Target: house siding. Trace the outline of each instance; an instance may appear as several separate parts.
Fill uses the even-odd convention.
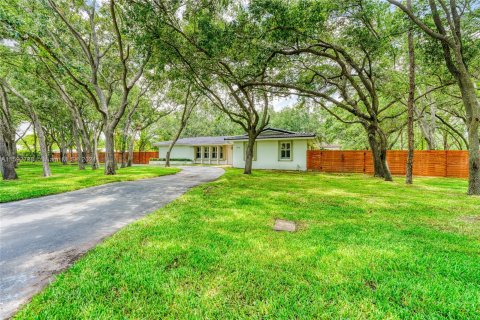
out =
[[[290,139],[263,140],[257,140],[257,154],[256,161],[252,162],[253,169],[267,169],[290,170],[297,170],[306,171],[307,151],[308,146],[307,139]],[[233,145],[233,167],[238,168],[245,168],[244,151],[244,141],[235,141]],[[292,152],[293,156],[292,160],[279,160],[279,141],[293,141],[293,148]]]
[[[186,159],[190,159],[198,164],[202,163],[201,159],[195,159],[195,146],[188,146],[176,145],[172,148],[171,159],[178,158]],[[232,145],[223,145],[224,149],[224,159],[222,160],[210,159],[212,160],[206,159],[203,160],[203,164],[214,164],[227,165],[231,165],[233,160]],[[168,146],[159,146],[159,158],[165,158],[168,150]]]
[[[172,148],[172,151],[170,157],[172,159],[178,159],[180,158],[185,159],[189,159],[194,160],[194,147],[192,146],[177,146],[177,145]],[[159,146],[159,158],[165,158],[169,147],[167,146]]]

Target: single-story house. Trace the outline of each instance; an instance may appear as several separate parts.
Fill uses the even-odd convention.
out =
[[[307,150],[315,148],[316,135],[312,133],[303,133],[271,128],[266,128],[259,135],[256,140],[254,148],[254,157],[252,165],[254,169],[306,170],[306,166]],[[191,159],[193,163],[202,164],[210,164],[231,165],[237,168],[243,168],[245,165],[245,152],[248,140],[248,135],[241,135],[239,136],[228,136],[206,137],[183,138],[178,140],[172,150],[170,157],[172,159]],[[168,149],[172,141],[159,142],[154,144],[159,147],[159,158],[165,158]]]

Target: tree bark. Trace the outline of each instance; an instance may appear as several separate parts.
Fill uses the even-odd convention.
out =
[[[469,146],[468,144],[469,156],[469,176],[468,195],[480,195],[480,176],[479,137],[480,115],[480,104],[476,95],[476,90],[469,73],[465,66],[461,64],[458,69],[458,77],[457,77],[462,97],[463,103],[465,107],[467,116],[468,136]],[[457,54],[457,59],[461,59],[458,56]]]
[[[43,177],[47,177],[51,176],[51,172],[49,164],[48,152],[44,133],[40,120],[37,115],[33,108],[30,108],[31,117],[37,134],[40,147],[41,156],[43,172]]]
[[[135,139],[137,132],[138,131],[134,130],[130,140],[129,142],[128,151],[128,157],[126,166],[129,167],[131,167],[133,163],[133,159],[134,147]]]
[[[128,156],[127,149],[129,145],[128,133],[130,125],[130,118],[128,117],[126,121],[124,129],[122,130],[121,141],[120,151],[121,155],[121,168],[125,168],[127,165],[128,160]]]
[[[480,159],[479,152],[478,121],[476,125],[472,124],[469,129],[469,180],[468,195],[480,195]]]
[[[16,148],[14,140],[12,139],[11,132],[4,127],[3,122],[0,131],[0,169],[2,174],[3,180],[14,180],[18,178],[15,168],[16,166]]]
[[[95,170],[99,168],[98,146],[98,142],[100,135],[102,131],[103,126],[98,129],[97,128],[93,134],[93,142],[91,146],[91,164],[92,170]]]
[[[134,131],[129,142],[128,151],[128,157],[126,166],[129,167],[131,167],[133,163],[133,157],[134,149],[135,137],[137,133],[137,132],[135,129]]]
[[[2,129],[0,132],[0,167],[2,175],[3,180],[14,180],[18,178],[15,168],[15,159],[14,159],[11,151],[11,147],[7,141],[8,137],[5,136]]]
[[[15,129],[12,120],[9,103],[6,92],[3,86],[0,86],[1,99],[2,103],[0,111],[0,171],[4,180],[14,180],[18,178],[15,168],[16,168],[17,160],[16,150]]]
[[[65,146],[61,146],[59,147],[60,151],[60,160],[62,164],[63,165],[67,165],[67,148]]]
[[[34,147],[33,156],[33,161],[31,162],[36,162],[38,153],[37,146],[37,132],[35,124],[32,119],[33,129],[33,149]]]
[[[175,136],[166,153],[165,162],[165,167],[170,167],[170,158],[171,152],[174,146],[178,140],[181,134],[185,127],[187,122],[182,120],[180,127]]]
[[[413,184],[413,175],[414,153],[414,112],[415,90],[415,63],[414,40],[413,38],[412,23],[408,32],[408,41],[409,63],[409,90],[407,106],[408,110],[408,122],[407,126],[408,142],[408,153],[406,167],[406,184]],[[407,0],[407,7],[410,11],[411,7],[411,0]]]
[[[62,164],[63,165],[67,165],[67,143],[64,132],[61,132],[60,135],[58,145],[59,143],[60,160]]]
[[[107,175],[115,175],[116,173],[115,149],[114,146],[114,132],[110,128],[106,128],[104,132],[105,136],[105,163],[104,174]]]
[[[78,169],[81,170],[85,170],[85,162],[83,158],[84,153],[82,144],[81,143],[79,133],[75,121],[73,123],[73,131],[74,141],[77,153],[77,157]]]
[[[374,167],[374,176],[377,177],[383,178],[387,181],[393,181],[393,179],[387,163],[387,143],[385,135],[380,130],[378,127],[371,125],[367,127],[368,139],[372,154]]]
[[[254,156],[254,148],[257,134],[256,136],[253,132],[249,132],[248,135],[248,140],[245,153],[245,163],[244,174],[250,174],[252,173],[252,169]]]

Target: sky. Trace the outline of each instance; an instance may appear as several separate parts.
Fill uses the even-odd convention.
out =
[[[275,111],[278,111],[286,107],[290,107],[297,103],[298,101],[298,96],[294,95],[291,95],[287,97],[277,97],[272,100],[273,108]]]

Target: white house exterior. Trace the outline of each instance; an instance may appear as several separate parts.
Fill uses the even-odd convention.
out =
[[[232,147],[232,143],[224,139],[228,137],[220,136],[215,137],[205,137],[183,138],[178,140],[171,151],[170,159],[188,159],[197,164],[208,164],[231,165],[233,160]],[[159,158],[162,159],[166,157],[166,154],[171,143],[171,141],[165,141],[153,144],[159,147]]]
[[[315,134],[309,133],[301,133],[271,128],[266,128],[256,139],[254,150],[254,159],[252,163],[253,169],[264,169],[295,170],[306,171],[306,166],[307,150],[312,149],[316,138]],[[240,136],[202,137],[179,139],[172,150],[170,159],[189,159],[198,164],[210,164],[231,165],[236,168],[244,168],[245,164],[245,152],[248,139],[247,135]],[[159,147],[159,158],[164,158],[171,142],[167,141],[154,144]]]

